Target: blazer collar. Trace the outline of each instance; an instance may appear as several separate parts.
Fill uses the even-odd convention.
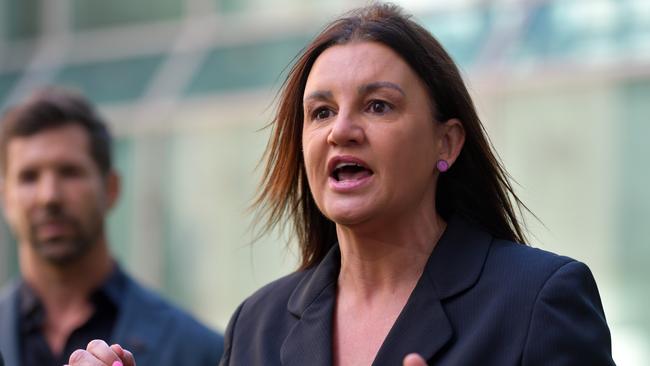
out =
[[[437,295],[441,300],[457,294],[474,285],[480,277],[493,238],[489,233],[458,215],[453,215],[447,223],[447,228],[435,248],[426,266],[425,271],[434,285]]]
[[[453,216],[449,221],[446,229],[427,262],[423,273],[400,315],[386,337],[372,365],[401,365],[404,357],[411,353],[418,353],[427,360],[431,360],[453,337],[453,328],[444,310],[444,299],[451,297],[473,286],[479,278],[492,240],[491,236],[458,216]]]
[[[113,329],[112,342],[120,344],[132,352],[140,364],[148,364],[155,353],[154,345],[158,344],[161,337],[171,331],[169,317],[165,312],[166,308],[160,304],[156,297],[129,277],[125,276],[123,300],[118,319]]]
[[[4,358],[5,365],[17,365],[19,364],[18,331],[19,333],[17,320],[19,316],[18,301],[18,292],[20,280],[12,280],[9,284],[5,286],[0,294],[0,350]]]
[[[316,268],[310,269],[299,283],[289,299],[287,307],[289,312],[299,319],[291,330],[283,343],[281,350],[281,360],[283,365],[304,365],[323,366],[332,364],[332,321],[336,291],[336,283],[340,267],[340,250],[336,244]]]
[[[305,311],[323,292],[331,286],[335,286],[337,281],[340,269],[340,250],[338,244],[332,247],[321,262],[314,268],[307,270],[306,274],[298,284],[289,299],[288,304],[288,309],[294,316],[301,317]]]
[[[480,276],[492,239],[489,234],[458,216],[453,216],[449,221],[446,229],[428,261],[424,271],[406,305],[388,334],[377,355],[373,365],[390,365],[401,364],[404,356],[412,352],[420,353],[426,359],[430,359],[453,337],[453,330],[444,310],[442,301],[467,289],[474,285]],[[298,320],[283,343],[281,355],[283,365],[328,365],[332,363],[331,351],[332,347],[332,319],[336,293],[336,283],[340,267],[340,250],[336,244],[318,266],[308,271],[296,287],[288,301],[287,308]]]

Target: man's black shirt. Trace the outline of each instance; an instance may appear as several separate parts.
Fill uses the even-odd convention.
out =
[[[19,309],[20,353],[22,366],[60,366],[68,363],[69,356],[75,349],[85,349],[89,341],[95,339],[109,339],[117,319],[120,305],[119,299],[123,294],[126,281],[124,273],[117,267],[103,285],[91,294],[90,300],[94,307],[93,313],[87,321],[72,332],[66,341],[62,353],[54,354],[47,343],[43,329],[46,317],[44,306],[32,288],[23,281],[20,286]]]

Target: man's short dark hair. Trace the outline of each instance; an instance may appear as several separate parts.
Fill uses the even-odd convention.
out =
[[[49,87],[36,92],[22,104],[16,105],[5,112],[0,121],[0,174],[5,175],[7,166],[7,151],[10,140],[17,137],[28,137],[47,130],[69,125],[78,125],[88,133],[90,154],[102,174],[107,175],[112,168],[111,153],[111,137],[106,124],[89,101],[79,93],[61,87]]]

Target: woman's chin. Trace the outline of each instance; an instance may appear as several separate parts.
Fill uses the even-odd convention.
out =
[[[327,217],[338,225],[350,227],[362,224],[371,220],[373,216],[372,210],[364,209],[358,206],[354,207],[338,207],[327,211],[326,214]]]

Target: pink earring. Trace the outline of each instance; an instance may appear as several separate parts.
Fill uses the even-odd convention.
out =
[[[441,159],[437,161],[436,165],[437,169],[441,172],[446,172],[449,168],[449,164],[446,160],[442,159]]]

